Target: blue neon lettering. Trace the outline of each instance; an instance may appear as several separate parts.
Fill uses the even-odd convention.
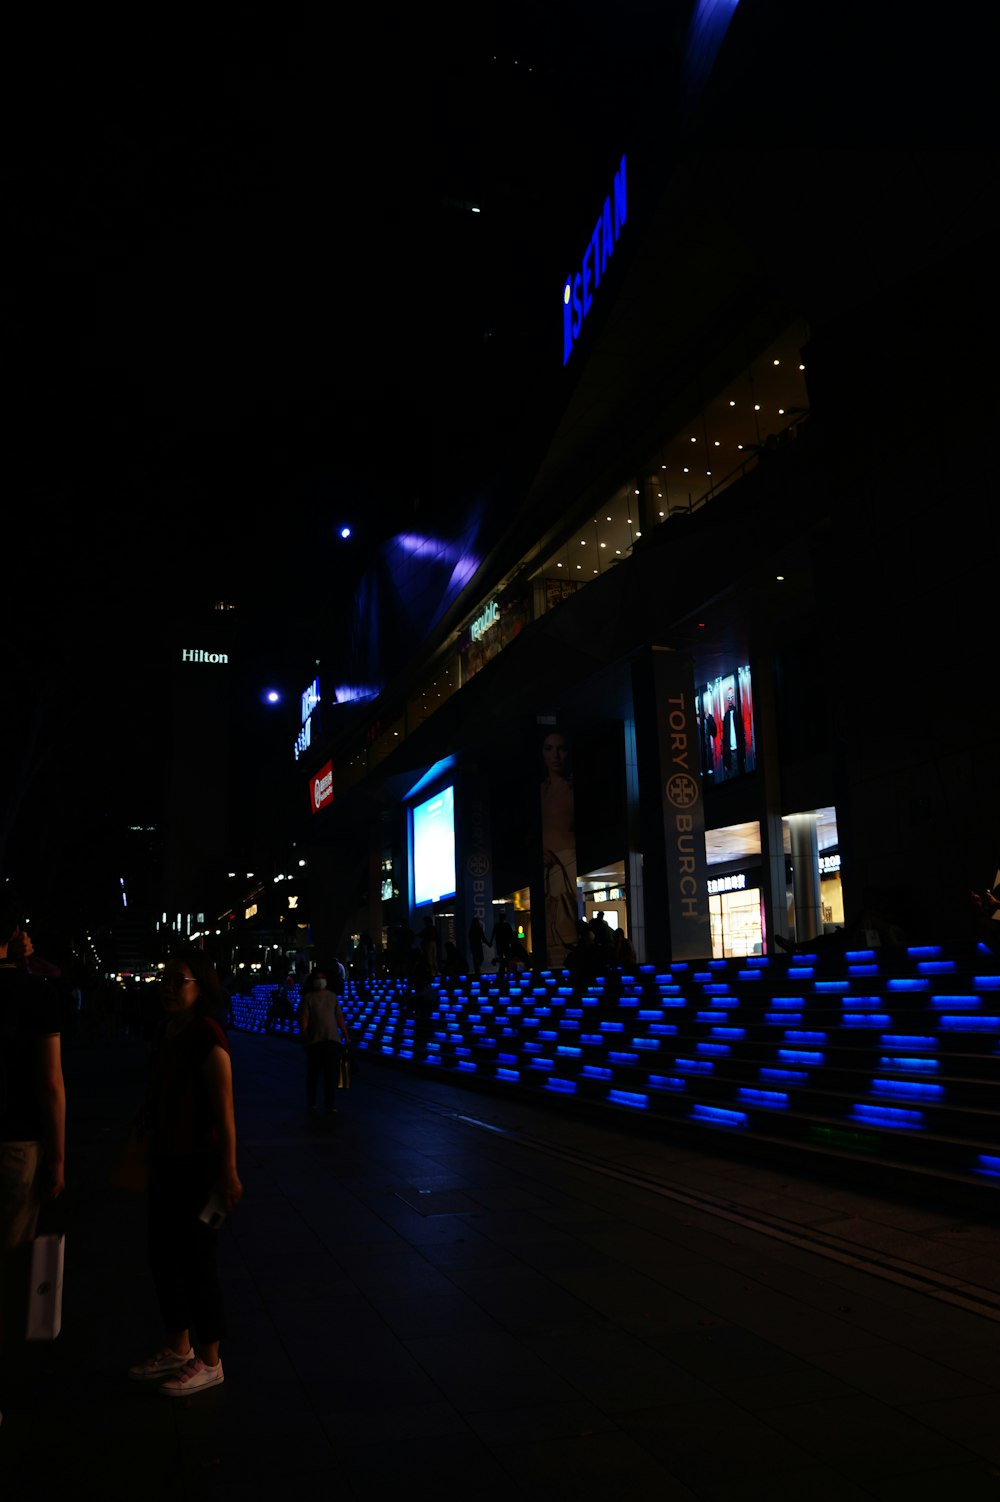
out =
[[[613,187],[614,205],[614,238],[617,243],[620,232],[626,221],[626,183],[625,158],[623,154],[619,168],[614,177]]]
[[[581,258],[580,269],[565,281],[563,291],[563,362],[565,366],[582,329],[582,324],[593,304],[592,291],[597,289],[627,218],[626,159],[624,154],[614,175],[612,193],[605,199],[601,213]]]
[[[602,232],[602,221],[600,217],[591,238],[591,249],[593,253],[594,281],[595,290],[599,285],[602,272],[606,263],[606,256],[602,254],[601,236]]]

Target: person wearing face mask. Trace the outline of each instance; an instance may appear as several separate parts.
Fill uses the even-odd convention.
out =
[[[326,1114],[335,1114],[342,1045],[345,1050],[349,1045],[349,1036],[338,994],[328,986],[326,973],[318,968],[313,974],[304,992],[298,1018],[300,1035],[306,1054],[306,1081],[307,1109],[312,1114],[315,1110],[319,1084],[322,1079]]]

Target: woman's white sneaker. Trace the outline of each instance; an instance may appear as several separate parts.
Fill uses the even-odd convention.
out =
[[[159,1389],[160,1393],[172,1397],[181,1397],[191,1395],[222,1384],[224,1380],[223,1370],[221,1361],[213,1367],[205,1364],[200,1358],[195,1357],[186,1363],[176,1375],[163,1383]]]
[[[129,1377],[136,1380],[149,1380],[162,1378],[176,1372],[187,1364],[194,1356],[193,1347],[182,1355],[166,1347],[145,1362],[129,1367]]]

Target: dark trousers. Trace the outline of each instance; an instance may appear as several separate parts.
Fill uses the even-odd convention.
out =
[[[217,1177],[217,1167],[211,1154],[181,1159],[154,1160],[148,1194],[148,1243],[150,1264],[165,1333],[189,1329],[200,1344],[221,1340],[226,1334],[225,1312],[218,1263],[218,1233],[198,1218]]]
[[[307,1105],[311,1109],[315,1106],[320,1080],[323,1085],[325,1107],[328,1112],[335,1109],[341,1050],[339,1042],[326,1040],[310,1044],[306,1050],[306,1075]]]

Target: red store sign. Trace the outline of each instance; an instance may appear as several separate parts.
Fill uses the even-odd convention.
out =
[[[327,804],[333,801],[333,768],[331,759],[310,779],[310,800],[311,808],[314,813],[319,811]]]

